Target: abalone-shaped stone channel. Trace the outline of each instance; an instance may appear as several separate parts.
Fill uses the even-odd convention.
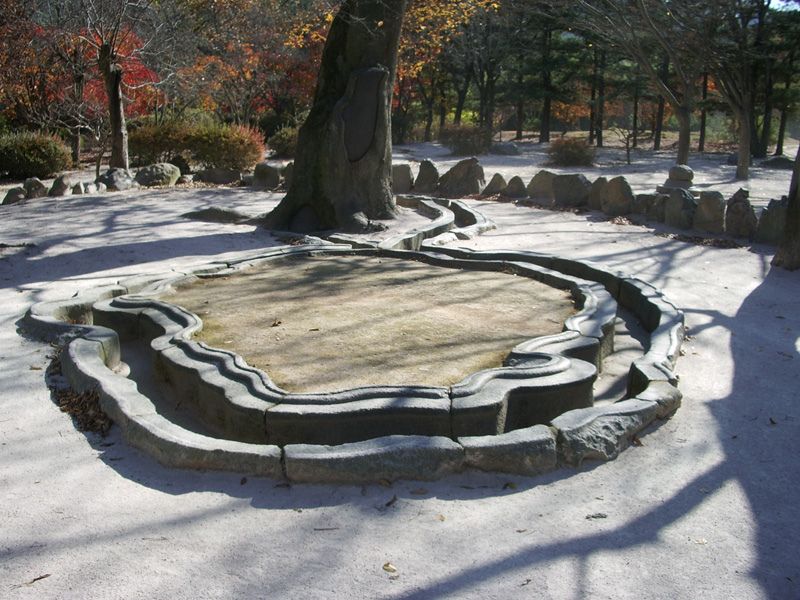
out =
[[[394,435],[441,436],[452,439],[497,435],[549,422],[566,411],[593,406],[592,386],[604,355],[611,350],[616,303],[602,286],[529,264],[502,260],[461,260],[432,252],[338,249],[329,246],[323,250],[285,249],[242,264],[211,266],[193,274],[163,279],[135,293],[95,303],[92,323],[114,329],[120,338],[122,360],[130,367],[130,376],[166,419],[198,434],[240,442],[277,445],[300,444],[336,445]]]

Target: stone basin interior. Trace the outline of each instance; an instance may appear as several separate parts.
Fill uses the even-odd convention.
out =
[[[482,369],[499,367],[513,346],[534,337],[561,332],[565,319],[576,312],[571,294],[525,277],[499,272],[452,269],[414,261],[372,256],[322,255],[273,260],[233,275],[204,279],[180,288],[162,299],[186,308],[203,319],[203,330],[195,338],[212,346],[236,352],[251,365],[267,372],[275,383],[290,393],[330,392],[368,385],[412,385],[449,386]]]

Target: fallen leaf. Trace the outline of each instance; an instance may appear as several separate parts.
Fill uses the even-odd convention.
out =
[[[532,582],[532,579],[528,578],[525,581],[519,585],[522,587],[526,586]]]
[[[398,499],[396,495],[395,495],[387,502],[386,502],[384,506],[386,507],[390,507],[394,505],[397,501]]]
[[[240,481],[240,485],[244,485],[246,484],[248,480],[247,477],[242,477]]]
[[[277,319],[275,319],[271,325],[271,327],[277,327],[281,325],[282,323],[282,321]]]
[[[772,425],[776,425],[778,424],[771,416],[769,419],[770,424]]]
[[[588,515],[586,515],[585,519],[590,520],[600,519],[604,519],[608,516],[606,513],[598,512],[599,513],[595,513]]]
[[[632,445],[637,447],[641,447],[644,446],[643,442],[637,437],[639,436],[634,436],[631,440]]]
[[[339,530],[339,527],[321,527],[319,528],[314,528],[313,531],[320,532],[334,531]]]
[[[379,485],[380,485],[384,487],[391,487],[392,485],[392,483],[387,479],[381,479],[378,481]]]
[[[708,543],[706,539],[704,538],[698,538],[694,540],[694,543],[698,545],[705,545]]]
[[[400,577],[399,573],[394,575],[390,575],[389,578],[389,580],[395,581],[399,579]]]
[[[35,371],[41,371],[42,369],[42,367],[34,366],[33,365],[29,367],[30,370]]]
[[[517,528],[516,533],[522,533],[527,532],[527,529],[518,529]]]
[[[383,566],[383,570],[389,573],[395,573],[397,572],[397,568],[391,563],[390,562],[386,562]]]
[[[446,519],[445,515],[439,514],[435,518],[441,522],[444,522]]]

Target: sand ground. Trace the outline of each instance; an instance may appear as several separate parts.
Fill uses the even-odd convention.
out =
[[[43,377],[51,347],[17,336],[15,323],[32,302],[67,297],[76,291],[136,273],[169,271],[277,243],[268,233],[251,226],[188,222],[178,215],[215,204],[255,215],[275,205],[277,195],[223,188],[211,190],[149,191],[47,200],[0,209],[0,369],[0,595],[5,598],[481,598],[797,598],[800,594],[800,526],[795,508],[800,491],[800,274],[769,268],[773,248],[763,246],[723,249],[692,245],[655,235],[650,229],[615,225],[591,214],[554,213],[506,204],[469,201],[497,223],[498,229],[462,245],[478,248],[525,248],[599,261],[659,285],[686,313],[690,336],[678,366],[685,403],[672,419],[653,428],[615,461],[533,478],[470,472],[435,482],[399,482],[391,486],[281,485],[274,481],[231,474],[169,470],[126,445],[115,428],[106,439],[80,433],[51,400]],[[657,183],[668,170],[668,156],[649,177]],[[781,187],[756,177],[750,185]]]

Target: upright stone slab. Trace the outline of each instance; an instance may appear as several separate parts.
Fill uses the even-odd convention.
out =
[[[414,191],[420,194],[433,194],[439,186],[439,171],[433,163],[425,158],[419,165],[419,171],[416,180],[414,180]]]
[[[626,215],[631,212],[634,200],[634,195],[630,186],[626,179],[621,175],[610,180],[607,185],[601,198],[601,209],[607,215],[613,217]]]
[[[784,197],[780,200],[772,199],[768,205],[762,212],[759,219],[755,238],[757,242],[777,245],[781,243],[785,234],[785,230],[788,210],[788,198]]]
[[[749,192],[744,189],[740,189],[728,200],[726,213],[725,226],[727,233],[735,237],[740,237],[749,239],[753,238],[757,230],[757,226],[758,222],[753,209],[749,200]]]
[[[488,196],[491,195],[496,195],[502,193],[506,188],[508,184],[503,176],[499,173],[495,173],[487,185],[482,192],[482,195]]]
[[[593,182],[590,190],[588,203],[591,210],[602,211],[602,206],[603,200],[608,183],[608,179],[604,176],[600,176]]]
[[[281,174],[279,168],[265,162],[261,162],[255,165],[253,176],[253,187],[257,189],[268,190],[273,190],[278,188],[281,183]]]
[[[460,197],[480,194],[481,191],[485,184],[484,171],[477,158],[473,157],[460,161],[441,177],[439,184],[439,195],[446,197]]]
[[[72,194],[72,188],[75,184],[70,175],[66,174],[63,174],[56,178],[49,191],[47,196],[54,197],[66,196]]]
[[[552,185],[554,205],[558,207],[571,208],[586,206],[588,202],[592,183],[582,174],[566,174],[564,175],[556,175],[552,180]]]
[[[665,206],[668,195],[659,193],[646,195],[646,196],[643,200],[647,203],[646,208],[646,215],[648,220],[659,222],[664,222],[665,218]]]
[[[394,164],[392,167],[393,193],[397,194],[407,194],[412,191],[414,179],[410,164]]]
[[[697,200],[695,200],[691,193],[684,189],[673,189],[665,202],[665,206],[664,221],[666,225],[682,229],[691,229],[693,224],[695,214],[697,207]]]
[[[531,199],[549,204],[553,202],[554,198],[553,189],[553,180],[555,174],[546,170],[541,170],[532,178],[527,187],[527,194]]]
[[[26,199],[33,199],[47,197],[48,189],[47,187],[39,178],[33,177],[25,180],[22,186],[26,194]]]
[[[526,187],[522,179],[518,176],[514,176],[508,183],[507,187],[500,193],[504,196],[511,198],[524,198],[527,194]]]
[[[725,209],[725,203],[723,195],[719,192],[713,191],[704,191],[700,193],[697,209],[694,216],[693,228],[700,231],[717,234],[724,233]]]
[[[82,182],[77,182],[72,188],[72,194],[75,195],[82,195],[86,193],[86,187],[84,183]]]

